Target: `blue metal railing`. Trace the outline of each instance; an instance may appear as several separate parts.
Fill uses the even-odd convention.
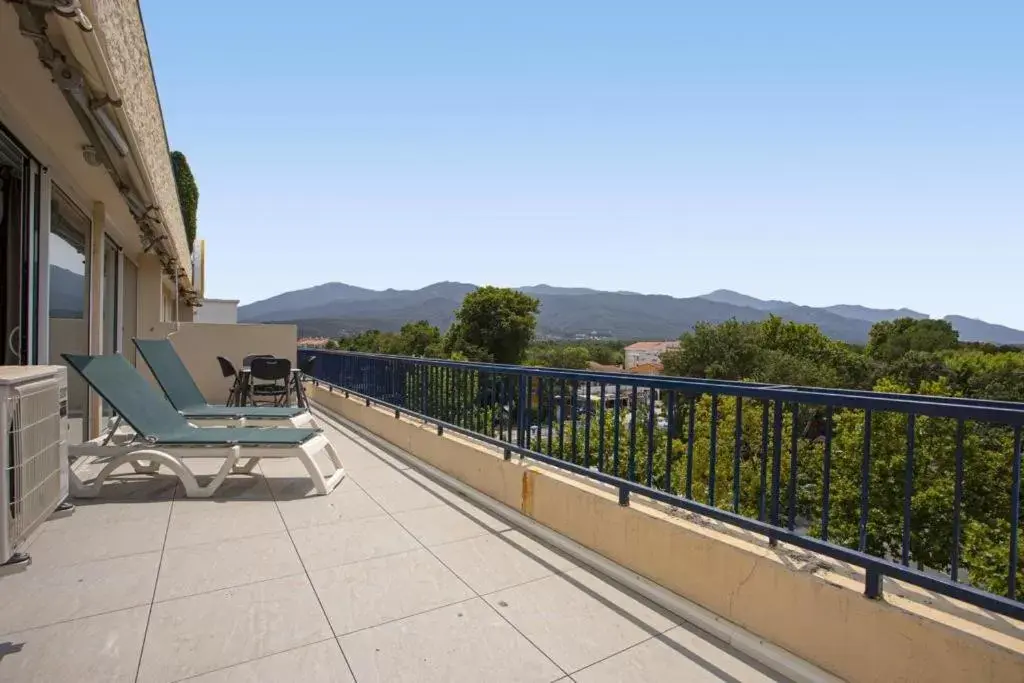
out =
[[[865,595],[880,598],[887,576],[1018,619],[1024,618],[1024,603],[1018,601],[1021,561],[1019,546],[1021,454],[1024,403],[614,373],[597,373],[305,349],[299,349],[299,360],[316,355],[314,378],[321,383],[435,424],[440,435],[446,428],[500,447],[507,459],[516,453],[616,487],[623,506],[635,493],[750,531],[865,569]]]

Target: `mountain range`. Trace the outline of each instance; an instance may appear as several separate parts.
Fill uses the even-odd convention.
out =
[[[823,333],[835,339],[858,344],[866,343],[872,323],[902,317],[925,319],[928,315],[908,309],[877,309],[856,305],[809,307],[785,301],[760,299],[729,290],[719,290],[700,296],[685,298],[627,292],[611,292],[582,288],[564,288],[541,284],[518,289],[541,300],[538,332],[543,337],[566,338],[588,336],[624,339],[674,339],[700,322],[758,321],[773,313],[786,320],[817,325]],[[397,331],[404,323],[421,319],[446,330],[465,295],[475,290],[477,285],[443,281],[415,290],[373,290],[335,282],[285,293],[238,308],[239,322],[285,322],[299,325],[300,336],[340,336],[368,330]],[[958,330],[961,341],[1024,345],[1024,331],[952,314],[944,318]]]

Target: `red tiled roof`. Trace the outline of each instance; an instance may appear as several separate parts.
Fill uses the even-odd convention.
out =
[[[644,351],[659,351],[668,349],[678,347],[679,343],[678,341],[646,341],[642,342],[638,342],[625,347],[625,350]]]

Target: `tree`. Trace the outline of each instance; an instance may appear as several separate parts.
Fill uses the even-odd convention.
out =
[[[440,330],[425,320],[420,321],[403,325],[398,335],[397,344],[399,354],[413,356],[437,356],[442,342]]]
[[[714,379],[749,380],[776,384],[869,388],[874,375],[873,363],[855,350],[828,338],[814,325],[789,322],[773,315],[761,322],[741,322],[730,320],[717,325],[705,323],[698,324],[693,331],[682,335],[679,349],[663,354],[662,361],[667,375],[705,377]]]
[[[993,353],[971,349],[957,351],[945,354],[942,359],[944,367],[950,378],[950,383],[955,390],[969,397],[1024,402],[1024,352],[999,352]]]
[[[958,347],[958,333],[947,320],[900,318],[893,320],[876,322],[870,329],[867,350],[868,355],[882,361],[891,362],[912,351],[934,352]]]
[[[177,150],[171,153],[171,162],[180,206],[185,226],[188,248],[191,253],[197,233],[197,215],[199,195],[199,191],[185,155]]]
[[[505,364],[517,364],[522,361],[535,332],[539,300],[516,290],[488,286],[479,288],[465,297],[460,308],[456,311],[454,323],[448,332],[445,341],[446,353],[460,353],[472,360]]]
[[[749,378],[755,373],[760,353],[759,342],[759,323],[742,323],[733,319],[720,324],[698,323],[692,332],[684,333],[680,339],[680,348],[662,354],[662,361],[666,375],[734,380]]]
[[[531,347],[526,357],[525,364],[533,366],[569,369],[587,369],[590,359],[590,354],[586,346],[571,344],[547,344],[539,347]]]

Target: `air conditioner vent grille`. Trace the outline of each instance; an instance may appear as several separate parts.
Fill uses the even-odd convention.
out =
[[[54,510],[54,502],[61,499],[60,469],[62,432],[60,411],[61,385],[55,379],[13,386],[8,399],[8,458],[7,463],[9,540],[11,547],[18,547]]]

